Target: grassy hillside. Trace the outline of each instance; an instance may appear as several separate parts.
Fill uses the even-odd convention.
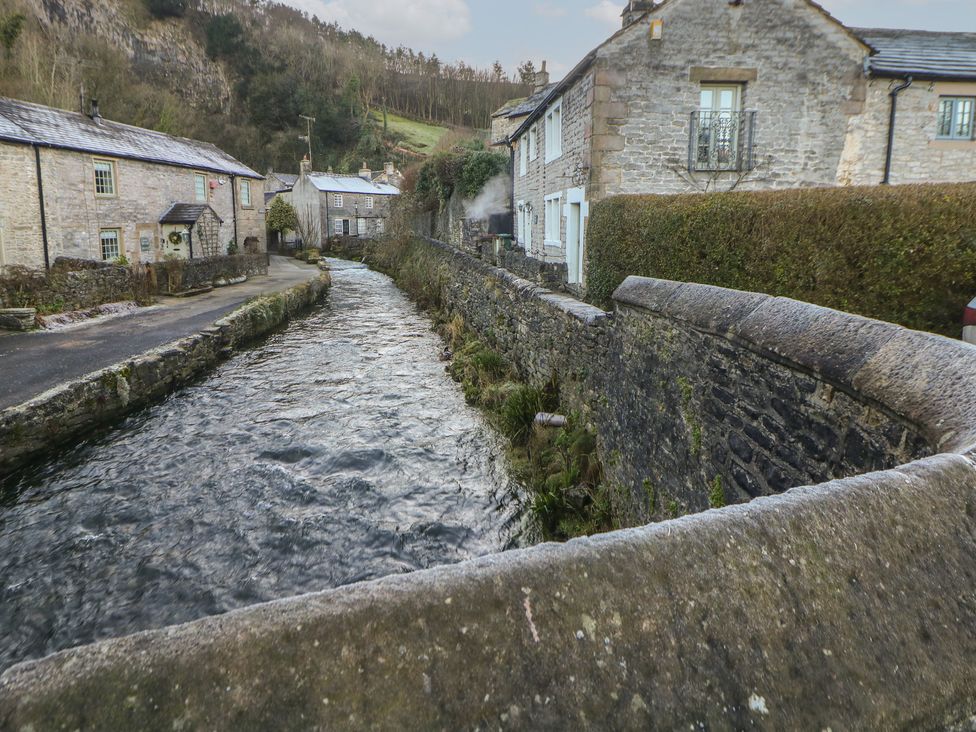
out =
[[[417,154],[426,156],[432,154],[451,129],[445,126],[441,126],[408,119],[388,112],[386,118],[386,137],[396,146]],[[382,112],[373,111],[372,116],[380,130],[383,126],[384,121]]]

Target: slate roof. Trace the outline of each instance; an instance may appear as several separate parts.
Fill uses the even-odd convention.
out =
[[[55,148],[66,149],[227,174],[259,179],[263,177],[212,144],[128,125],[100,118],[96,121],[85,115],[12,99],[0,97],[0,139]]]
[[[341,193],[356,193],[378,195],[399,195],[401,191],[393,185],[369,181],[354,175],[345,175],[322,173],[314,173],[309,176],[309,180],[319,191]]]
[[[217,219],[223,224],[222,220],[211,207],[207,204],[174,203],[170,208],[160,219],[158,223],[165,224],[194,224],[206,210],[210,210]]]
[[[511,101],[494,113],[492,117],[503,117],[512,118],[527,115],[534,111],[552,90],[557,86],[558,82],[545,86],[537,92],[526,98]]]
[[[976,79],[976,33],[939,32],[910,30],[854,28],[854,32],[878,52],[867,60],[872,75],[887,77],[904,77],[910,75],[922,79],[949,79],[971,80]]]
[[[274,172],[270,175],[275,178],[289,189],[291,189],[297,182],[299,176],[296,174],[291,174]]]

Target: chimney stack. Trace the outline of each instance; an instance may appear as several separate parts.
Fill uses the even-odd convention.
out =
[[[547,61],[543,60],[541,63],[541,69],[535,73],[535,81],[533,93],[537,93],[540,91],[550,83],[550,76],[547,70]]]
[[[384,165],[384,171],[385,175],[389,178],[395,174],[395,166],[393,162],[385,162]]]
[[[101,119],[98,100],[93,98],[91,100],[90,117],[93,121],[97,121]]]
[[[359,172],[359,177],[367,181],[372,181],[372,171],[368,167],[366,162],[364,161],[361,169]]]
[[[633,23],[646,12],[653,10],[655,3],[653,0],[629,0],[622,14],[622,27],[626,28]]]
[[[311,162],[307,156],[305,156],[300,163],[300,176],[306,176],[311,174],[312,170]]]

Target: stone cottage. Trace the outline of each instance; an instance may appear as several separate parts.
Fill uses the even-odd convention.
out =
[[[976,180],[974,117],[976,106],[976,33],[941,33],[847,28],[810,0],[666,0],[660,3],[630,2],[623,12],[623,28],[585,57],[560,83],[552,85],[506,140],[513,157],[516,238],[534,258],[566,265],[568,283],[582,283],[585,234],[590,203],[615,194],[700,192],[718,190]]]
[[[168,255],[191,258],[227,253],[229,243],[237,242],[241,250],[261,251],[265,249],[263,177],[211,144],[110,121],[100,117],[96,101],[87,115],[0,97],[0,231],[0,266],[19,265],[38,268],[48,266],[59,256],[96,260],[113,260],[123,255],[131,262],[155,262]]]
[[[345,236],[375,238],[384,234],[394,199],[401,191],[392,183],[374,180],[374,172],[364,166],[358,175],[313,172],[307,160],[302,162],[300,175],[291,192],[291,201],[300,220],[305,219],[313,222],[319,247],[331,236]],[[392,164],[387,164],[382,175],[388,180],[396,178],[396,171]]]

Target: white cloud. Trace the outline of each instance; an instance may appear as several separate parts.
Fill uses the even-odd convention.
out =
[[[472,25],[470,8],[466,0],[287,0],[290,4],[318,17],[322,20],[337,23],[346,30],[355,30],[366,35],[370,35],[389,45],[404,45],[414,47],[429,46],[440,42],[457,40],[470,32]]]
[[[562,7],[552,2],[543,2],[541,3],[537,3],[534,8],[535,14],[547,18],[556,18],[565,16],[567,12],[565,7]]]
[[[620,18],[624,8],[624,4],[615,3],[610,0],[601,0],[598,4],[585,9],[586,15],[601,22],[616,26],[620,24]]]

